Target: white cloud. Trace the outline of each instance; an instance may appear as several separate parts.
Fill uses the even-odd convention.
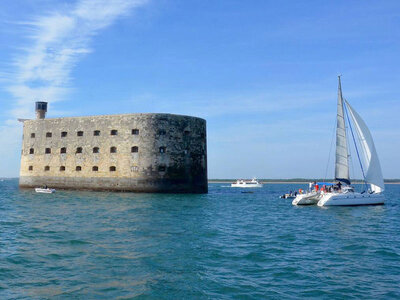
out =
[[[71,90],[71,72],[79,61],[83,57],[91,52],[90,43],[93,37],[101,30],[111,25],[119,17],[128,15],[133,9],[146,4],[149,0],[79,0],[75,3],[55,10],[46,12],[42,15],[34,17],[29,21],[25,21],[19,23],[26,31],[27,42],[24,47],[20,48],[9,69],[0,73],[1,81],[14,100],[13,105],[9,113],[8,118],[0,128],[2,149],[0,153],[3,157],[8,157],[7,161],[3,162],[0,171],[4,176],[17,176],[15,166],[18,162],[19,156],[20,140],[19,138],[22,134],[21,126],[17,123],[16,118],[30,118],[34,117],[33,103],[38,100],[50,100],[54,102],[64,100]]]
[[[7,89],[16,101],[11,114],[15,117],[30,118],[34,114],[31,108],[34,101],[51,99],[52,102],[63,100],[70,89],[69,85],[71,81],[70,75],[72,70],[80,59],[85,55],[91,52],[90,41],[100,30],[110,25],[118,18],[128,14],[134,8],[145,4],[148,0],[79,0],[69,11],[55,11],[36,17],[33,21],[24,23],[28,30],[29,44],[23,49],[22,54],[15,58],[12,76],[12,82]]]

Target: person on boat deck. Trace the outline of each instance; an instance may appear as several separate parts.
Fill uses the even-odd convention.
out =
[[[315,184],[315,191],[319,192],[318,191],[319,189],[319,185],[317,184]]]
[[[339,192],[341,190],[341,186],[342,186],[341,182],[339,181],[337,185]]]

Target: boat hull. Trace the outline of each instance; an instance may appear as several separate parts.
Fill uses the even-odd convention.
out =
[[[48,189],[40,188],[35,188],[35,192],[38,193],[43,193],[50,194],[55,192],[56,191],[55,189],[51,189],[47,188]]]
[[[292,202],[293,205],[313,205],[317,204],[321,197],[320,193],[315,192],[311,192],[311,193],[302,194],[298,194]]]
[[[280,198],[285,199],[294,199],[297,197],[290,194],[286,194],[281,196],[280,197]]]
[[[324,194],[318,202],[318,206],[350,206],[373,205],[380,205],[384,204],[384,195],[381,193],[371,193],[373,194],[366,193],[360,194],[362,193],[328,193]]]

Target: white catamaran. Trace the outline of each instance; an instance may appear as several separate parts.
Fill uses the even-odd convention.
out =
[[[369,205],[376,205],[384,203],[384,183],[379,160],[371,134],[365,123],[359,115],[342,96],[340,76],[339,77],[337,113],[336,146],[335,179],[341,183],[338,187],[327,192],[323,192],[322,196],[318,202],[318,206],[330,206]],[[364,179],[366,190],[360,193],[356,192],[350,185],[349,168],[349,155],[346,131],[346,125],[345,116],[346,116],[351,134],[353,140]],[[358,144],[362,151],[359,151],[356,141],[354,130],[358,138]],[[360,152],[362,152],[362,157],[360,157]]]
[[[299,192],[296,196],[292,202],[293,205],[314,205],[318,203],[327,187],[333,186],[332,185],[332,183],[324,182],[316,182],[312,183],[309,183],[309,187],[308,191],[304,192],[300,189]]]

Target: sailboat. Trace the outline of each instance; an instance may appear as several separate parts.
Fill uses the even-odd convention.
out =
[[[343,206],[366,205],[375,205],[384,204],[384,183],[380,163],[370,131],[361,117],[345,99],[343,99],[341,87],[341,81],[339,75],[338,92],[337,115],[336,143],[335,180],[339,182],[336,188],[332,189],[328,192],[323,192],[322,196],[316,205],[320,206]],[[346,123],[348,123],[352,139],[354,143],[363,176],[365,189],[362,193],[355,192],[351,184],[349,173],[349,155],[346,131]],[[361,151],[358,148],[354,131],[355,131],[358,138],[358,144]]]

